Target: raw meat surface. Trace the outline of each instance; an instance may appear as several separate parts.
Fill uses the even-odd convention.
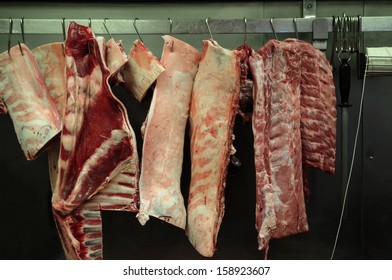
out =
[[[186,212],[180,186],[182,168],[185,130],[189,114],[189,108],[193,84],[200,58],[199,52],[191,46],[168,35],[164,37],[164,47],[161,62],[166,69],[158,78],[144,129],[144,139],[140,180],[139,186],[140,190],[140,210],[138,217],[141,224],[145,224],[150,216],[159,218],[178,227],[185,229],[186,219]]]
[[[102,189],[107,187],[108,183],[121,172],[125,171],[131,166],[137,165],[137,156],[134,144],[135,137],[129,123],[127,114],[123,105],[113,94],[108,84],[109,72],[101,55],[98,44],[90,28],[72,22],[69,27],[65,50],[67,67],[67,93],[62,132],[57,183],[52,201],[54,207],[62,216],[69,213]]]
[[[66,92],[66,75],[65,71],[66,67],[65,63],[64,44],[59,42],[57,43],[52,43],[40,46],[33,49],[32,52],[35,57],[41,73],[44,79],[46,85],[59,113],[62,119],[64,107]]]
[[[256,53],[250,57],[250,66],[254,81],[254,105],[252,123],[254,138],[254,149],[256,173],[256,227],[258,232],[259,250],[267,250],[270,238],[279,238],[298,233],[308,231],[308,226],[304,198],[302,171],[302,151],[300,126],[301,110],[300,96],[301,92],[301,63],[300,52],[297,47],[287,43],[271,40]]]
[[[224,191],[226,183],[227,169],[230,157],[235,151],[232,146],[234,121],[238,110],[240,79],[239,55],[237,51],[232,51],[222,48],[214,40],[204,40],[203,45],[203,50],[198,72],[197,72],[191,99],[190,116],[191,162],[191,179],[187,210],[188,214],[186,232],[191,243],[201,255],[209,257],[213,255],[216,247],[217,236],[224,213]]]
[[[148,49],[140,40],[136,40],[128,56],[128,61],[121,70],[121,79],[125,88],[139,101],[143,99],[147,91],[151,85],[155,82],[158,77],[165,69],[160,62]]]
[[[249,70],[249,57],[253,50],[248,45],[244,44],[237,48],[240,56],[240,97],[239,106],[240,110],[239,112],[244,121],[247,122],[251,120],[253,104],[252,100],[253,90],[253,85],[252,76]]]
[[[67,259],[102,259],[102,222],[100,216],[100,210],[113,210],[137,212],[138,202],[138,193],[137,189],[138,173],[138,160],[136,152],[131,163],[114,178],[110,181],[106,187],[65,217],[62,217],[56,213],[54,215],[60,237]],[[65,78],[65,58],[62,43],[54,43],[41,46],[36,48],[32,51],[36,58],[41,71],[59,112],[62,112],[65,104],[66,89]],[[48,161],[51,187],[53,193],[56,186],[58,171],[58,165],[60,146],[60,139],[56,138],[48,148]],[[103,51],[106,48],[105,41],[101,39],[101,47]],[[132,146],[136,148],[136,143],[133,138]]]
[[[304,164],[333,174],[335,170],[336,146],[336,97],[332,69],[328,60],[326,59],[325,54],[308,43],[303,41],[292,39],[287,39],[284,41],[293,45],[297,45],[301,53],[301,129],[303,160]]]
[[[60,237],[66,258],[70,260],[94,260],[103,259],[102,227],[102,221],[100,211],[93,211],[77,209],[70,214],[64,217],[60,216],[55,210],[53,212]]]
[[[112,38],[107,41],[106,46],[106,64],[110,72],[110,76],[109,81],[111,85],[114,85],[119,82],[117,77],[121,69],[127,61],[127,55],[125,54],[123,46],[121,41],[116,41]]]
[[[0,97],[0,114],[6,114],[8,111],[5,104],[4,103]]]
[[[0,109],[3,113],[8,111],[13,122],[17,137],[26,158],[29,160],[35,159],[38,155],[46,146],[61,130],[61,119],[38,67],[37,63],[32,53],[26,45],[21,44],[10,49],[10,53],[6,52],[0,54],[0,96],[2,100],[0,106],[6,104],[7,110]]]

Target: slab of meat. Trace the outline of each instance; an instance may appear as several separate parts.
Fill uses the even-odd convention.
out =
[[[148,49],[140,40],[136,40],[128,56],[128,61],[121,70],[121,77],[123,77],[118,79],[122,80],[125,88],[139,101],[143,99],[147,91],[150,87],[156,80],[158,77],[165,69],[160,62]]]
[[[305,206],[302,173],[302,151],[300,126],[301,110],[300,96],[301,92],[301,60],[299,48],[288,43],[271,40],[259,50],[260,55],[253,53],[249,59],[254,82],[254,105],[252,123],[254,138],[254,149],[256,173],[256,226],[258,233],[259,249],[268,251],[268,243],[271,238],[279,238],[298,233],[308,231],[307,217]]]
[[[134,165],[137,158],[135,146],[133,146],[135,139],[134,134],[128,120],[127,112],[123,105],[113,94],[108,84],[109,72],[101,55],[98,44],[90,28],[72,22],[69,27],[65,49],[67,69],[67,93],[62,132],[57,183],[52,200],[53,206],[62,216],[69,213],[102,189],[106,187],[111,180],[123,171]]]
[[[145,124],[141,171],[139,186],[140,190],[140,210],[137,216],[141,224],[145,224],[150,215],[161,219],[178,227],[185,229],[186,219],[186,212],[180,186],[183,158],[184,140],[186,124],[188,119],[190,102],[194,79],[197,71],[200,55],[196,49],[182,41],[167,35],[164,38],[164,47],[161,62],[166,69],[158,78],[153,97]]]
[[[2,105],[6,104],[7,109],[1,109],[2,112],[8,111],[13,122],[17,137],[25,156],[29,160],[34,159],[61,130],[61,123],[59,114],[46,86],[35,59],[32,53],[26,45],[21,44],[10,49],[10,53],[6,52],[0,54],[0,96],[2,100]]]
[[[214,40],[204,40],[202,56],[195,80],[191,101],[190,113],[191,165],[191,180],[189,193],[187,213],[188,213],[186,232],[190,241],[197,251],[204,256],[213,256],[216,246],[217,236],[224,213],[224,191],[226,183],[227,169],[230,157],[235,151],[232,145],[234,135],[232,134],[235,117],[238,111],[240,76],[239,55],[237,51],[232,51],[222,48]]]
[[[62,42],[57,42],[40,46],[33,49],[32,52],[35,57],[41,73],[44,79],[46,85],[59,113],[62,119],[64,107],[66,92],[66,74],[65,70],[66,68],[65,61],[64,46]]]
[[[335,170],[336,146],[336,99],[332,68],[324,53],[317,49],[307,42],[293,39],[287,39],[284,41],[295,46],[297,45],[301,53],[301,129],[303,160],[304,164],[333,174]]]
[[[128,61],[126,53],[125,54],[121,39],[120,41],[116,41],[112,38],[107,41],[106,46],[106,64],[110,72],[109,84],[114,85],[120,82],[118,78],[120,71],[127,61]]]

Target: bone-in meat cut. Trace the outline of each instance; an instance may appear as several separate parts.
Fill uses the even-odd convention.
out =
[[[29,160],[35,159],[38,155],[47,145],[61,130],[61,119],[38,67],[37,63],[32,53],[26,45],[20,43],[20,46],[16,46],[7,51],[0,54],[0,96],[2,103],[6,105],[6,109],[0,109],[4,114],[7,110],[13,122],[17,137],[26,158]]]
[[[301,53],[301,129],[303,163],[307,166],[313,167],[333,174],[335,170],[336,146],[336,99],[332,68],[324,53],[314,47],[310,44],[301,40],[288,39],[284,40],[299,49]]]
[[[129,165],[107,184],[108,185],[72,212],[64,217],[60,216],[55,210],[54,215],[59,234],[67,259],[103,259],[102,231],[102,222],[100,210],[111,210],[137,212],[138,202],[138,193],[137,189],[138,173],[138,158],[135,152]],[[62,112],[65,102],[66,91],[65,78],[65,58],[62,43],[54,43],[37,47],[33,51],[41,71],[59,112]],[[58,174],[58,164],[60,143],[57,138],[48,148],[49,169],[52,192],[55,188]],[[101,53],[105,58],[107,52],[106,45],[104,40],[97,40],[100,45]],[[132,141],[132,146],[136,148],[136,142],[133,136]]]
[[[259,249],[268,252],[269,240],[273,238],[279,238],[306,231],[308,227],[304,197],[302,163],[301,122],[301,51],[298,44],[293,44],[271,40],[256,53],[253,53],[249,59],[252,73],[255,82],[254,87],[254,105],[252,123],[254,138],[254,149],[256,173],[256,226],[258,233]]]
[[[228,164],[231,156],[235,151],[232,145],[234,120],[238,111],[240,72],[238,52],[225,49],[220,46],[214,41],[210,39],[203,41],[203,48],[198,71],[196,75],[191,101],[190,112],[190,126],[191,178],[187,211],[188,215],[186,233],[191,243],[201,255],[209,257],[214,254],[219,229],[224,213],[224,193]]]
[[[53,206],[62,216],[69,213],[102,189],[106,187],[110,181],[131,164],[134,164],[136,151],[133,145],[135,137],[129,122],[125,107],[113,94],[108,84],[109,72],[106,66],[91,28],[79,25],[71,21],[65,46],[66,61],[67,93],[64,114],[59,161],[59,168],[57,181],[52,200]]]
[[[140,192],[140,209],[138,215],[139,221],[144,225],[151,215],[179,227],[185,229],[186,219],[186,212],[180,186],[183,158],[185,130],[189,114],[189,108],[194,79],[197,71],[200,55],[196,49],[182,41],[167,35],[164,38],[164,46],[161,61],[166,70],[158,77],[149,111],[145,123],[141,170],[139,186]]]

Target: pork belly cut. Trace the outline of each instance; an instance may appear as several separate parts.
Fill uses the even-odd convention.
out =
[[[288,43],[271,40],[256,53],[253,53],[249,60],[252,73],[255,82],[253,94],[254,104],[252,122],[254,137],[254,151],[256,174],[256,226],[258,233],[259,250],[268,250],[269,239],[280,238],[294,234],[307,231],[308,227],[304,196],[302,173],[302,151],[300,126],[301,110],[301,63],[300,53],[296,47]]]
[[[52,200],[53,206],[62,216],[69,213],[102,189],[106,187],[112,179],[132,166],[131,170],[136,170],[138,161],[134,133],[129,123],[126,110],[123,105],[113,94],[108,84],[109,73],[102,56],[97,42],[91,29],[72,22],[69,27],[67,40],[65,45],[67,84],[67,92],[64,115],[59,160],[58,176]]]
[[[136,40],[133,45],[128,56],[128,60],[122,68],[118,79],[129,92],[139,101],[143,100],[148,90],[158,77],[165,69],[161,63],[148,49],[142,41]]]
[[[214,254],[219,229],[224,213],[224,191],[226,183],[227,169],[230,157],[235,152],[232,146],[234,121],[238,110],[240,78],[239,56],[237,51],[232,51],[222,48],[214,40],[204,40],[202,54],[199,69],[196,75],[192,94],[190,110],[190,128],[191,176],[187,212],[187,220],[186,233],[191,243],[201,255],[209,257]]]
[[[32,53],[26,45],[21,44],[10,49],[10,52],[7,51],[0,54],[0,99],[2,100],[0,105],[2,113],[8,112],[12,120],[17,137],[26,158],[29,160],[35,159],[38,155],[46,146],[61,130],[61,122],[59,114],[47,88],[36,61]]]
[[[182,169],[185,129],[189,114],[189,108],[194,79],[197,71],[200,55],[196,49],[182,41],[167,35],[164,38],[164,46],[161,61],[166,70],[158,77],[149,111],[145,122],[141,172],[139,185],[140,191],[140,209],[137,217],[141,224],[145,224],[150,216],[159,218],[178,227],[185,229],[186,219],[186,212],[180,184]]]

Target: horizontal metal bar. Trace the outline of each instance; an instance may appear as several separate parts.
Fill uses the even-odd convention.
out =
[[[146,20],[106,19],[106,25],[111,34],[136,34],[134,23],[140,34],[165,34],[169,33],[170,27],[170,20]],[[62,19],[24,19],[24,34],[63,34]],[[208,21],[212,34],[243,34],[245,29],[245,23],[243,19],[212,19]],[[181,20],[172,19],[172,34],[208,34],[208,31],[205,19]],[[365,32],[378,31],[392,31],[392,16],[382,16],[378,17],[362,17],[361,26],[361,30]],[[247,34],[256,34],[273,33],[270,19],[247,19]],[[87,25],[91,22],[91,26],[96,34],[108,34],[103,24],[104,19],[65,19],[64,22],[66,31],[70,21],[75,21],[80,24]],[[273,20],[273,25],[276,33],[295,33],[294,18],[277,18]],[[296,18],[298,32],[303,33],[312,32],[313,28],[313,20],[318,18]],[[0,21],[0,34],[9,34],[10,19],[1,18]],[[21,22],[21,18],[13,18],[12,34],[22,34]],[[332,17],[327,17],[328,23],[328,31],[332,33]]]
[[[373,16],[375,17],[362,17],[362,23],[361,30],[364,32],[368,32],[387,31],[392,31],[392,16],[381,16],[377,17]]]
[[[24,19],[24,34],[63,34],[62,19]],[[222,19],[209,19],[209,25],[213,34],[243,34],[245,29],[245,24],[244,19],[232,19],[228,20]],[[208,34],[208,31],[205,19],[183,20],[178,20],[172,19],[172,34]],[[170,28],[170,24],[169,20],[136,20],[135,24],[140,34],[164,34],[169,33]],[[111,34],[137,34],[134,25],[134,20],[116,19],[106,19],[106,25]],[[247,33],[252,34],[273,33],[270,19],[247,19]],[[276,33],[294,33],[295,30],[293,18],[273,19],[274,28]],[[296,18],[298,32],[312,32],[312,25],[313,19],[307,18]],[[108,34],[103,24],[104,19],[91,19],[91,26],[96,34]],[[4,18],[0,20],[0,34],[8,34],[9,30],[10,20]],[[21,34],[21,18],[13,19],[12,34]],[[89,19],[65,19],[64,21],[66,30],[70,21],[75,21],[80,24],[87,25],[90,23]],[[329,31],[332,31],[332,19],[329,17]]]

